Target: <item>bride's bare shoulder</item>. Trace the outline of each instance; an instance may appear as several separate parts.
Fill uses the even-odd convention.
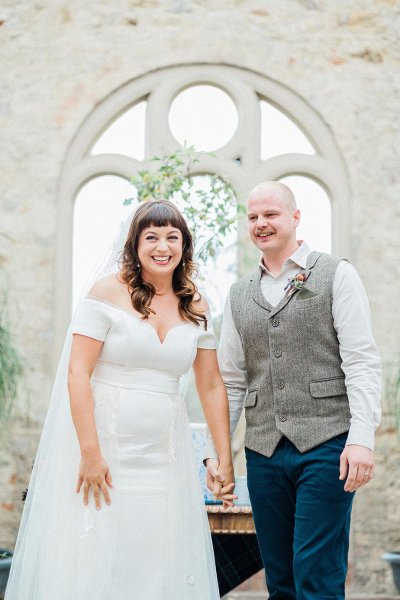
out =
[[[111,274],[100,279],[96,281],[90,290],[88,294],[89,296],[115,303],[121,295],[123,288],[126,288],[126,284],[120,280],[116,274]]]

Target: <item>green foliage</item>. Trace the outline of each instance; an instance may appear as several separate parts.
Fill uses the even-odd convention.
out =
[[[205,177],[201,177],[203,185],[199,186],[192,173],[194,164],[198,162],[194,147],[186,147],[169,155],[153,158],[154,169],[144,170],[139,171],[131,180],[137,191],[137,198],[139,202],[161,199],[167,199],[177,204],[182,211],[194,236],[196,256],[205,263],[207,258],[215,255],[217,248],[222,245],[225,237],[234,227],[239,217],[245,213],[244,206],[238,205],[232,188],[228,181],[222,176],[212,175],[208,176],[205,183]],[[125,205],[130,204],[135,198],[129,198],[124,201]]]
[[[7,310],[7,300],[5,294],[1,300],[0,311],[0,434],[5,430],[4,426],[10,414],[13,402],[16,397],[19,377],[22,373],[22,366],[21,361],[12,341],[9,324]]]

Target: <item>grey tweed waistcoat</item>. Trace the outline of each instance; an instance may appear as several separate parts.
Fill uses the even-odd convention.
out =
[[[287,437],[301,453],[341,433],[348,431],[350,424],[350,413],[337,336],[333,323],[332,310],[333,281],[336,269],[341,259],[327,254],[312,252],[308,258],[305,273],[308,277],[301,289],[288,294],[274,307],[265,300],[260,287],[260,271],[244,277],[231,287],[232,315],[243,346],[248,383],[248,393],[245,401],[246,429],[245,446],[266,456],[271,456],[282,436]]]

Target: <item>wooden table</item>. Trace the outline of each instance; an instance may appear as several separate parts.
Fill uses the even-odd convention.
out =
[[[219,588],[221,598],[229,592],[263,568],[261,557],[255,532],[251,506],[238,506],[230,507],[224,512],[221,505],[206,505],[209,523],[212,536]]]
[[[222,505],[214,505],[206,505],[206,509],[208,514],[208,518],[210,529],[213,534],[255,534],[255,528],[251,506],[233,506],[223,510]]]

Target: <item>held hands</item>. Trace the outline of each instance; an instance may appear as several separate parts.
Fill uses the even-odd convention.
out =
[[[99,453],[83,456],[80,463],[79,474],[76,490],[79,493],[83,484],[83,501],[86,506],[88,503],[91,490],[95,500],[96,509],[100,510],[101,506],[100,493],[101,492],[107,505],[111,505],[111,500],[108,487],[112,488],[112,477],[108,465]]]
[[[224,509],[233,506],[233,500],[237,499],[237,496],[233,494],[235,484],[233,467],[232,463],[226,465],[220,464],[217,459],[208,459],[206,463],[207,467],[207,487],[214,495],[217,500],[222,500]]]
[[[345,491],[353,492],[369,482],[372,477],[374,469],[374,452],[368,448],[358,445],[348,444],[350,445],[346,445],[340,457],[340,474],[339,479],[343,480],[347,477],[344,487]]]

